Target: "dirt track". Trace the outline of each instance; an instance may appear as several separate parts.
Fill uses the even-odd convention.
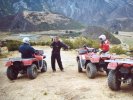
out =
[[[45,52],[47,57],[46,60],[48,64],[48,70],[47,72],[42,74],[40,73],[36,79],[32,80],[29,79],[25,76],[19,76],[17,80],[13,81],[9,81],[6,76],[6,67],[3,66],[5,62],[1,61],[0,60],[1,65],[0,70],[0,100],[100,100],[133,100],[133,89],[131,86],[127,86],[127,85],[122,86],[122,90],[118,91],[119,92],[114,92],[109,89],[107,85],[107,76],[104,74],[100,74],[94,79],[88,79],[85,72],[81,73],[77,73],[77,64],[75,59],[76,57],[76,52],[74,51],[62,51],[62,59],[65,70],[65,72],[60,72],[57,65],[57,72],[55,73],[52,72],[50,64],[50,59],[51,49],[47,47],[36,47],[39,48],[43,48]],[[16,51],[13,55],[14,57],[19,56],[19,55]]]

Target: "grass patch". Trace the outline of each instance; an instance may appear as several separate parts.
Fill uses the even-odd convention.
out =
[[[85,45],[89,47],[98,48],[99,48],[99,43],[97,41],[87,38],[81,37],[77,37],[77,38],[70,40],[72,39],[63,39],[63,42],[69,46],[71,50],[72,49],[75,49],[83,47],[83,45]]]
[[[0,58],[6,58],[8,54],[8,53],[4,54],[0,54]]]
[[[126,51],[120,46],[113,46],[110,50],[111,53],[115,53],[119,55],[122,54],[126,54]]]
[[[20,45],[23,44],[21,41],[15,40],[6,40],[5,46],[7,47],[9,51],[13,51],[18,50]],[[51,43],[50,39],[49,41],[45,41],[44,43],[44,41],[40,42],[30,42],[30,45],[33,46],[38,45],[43,46],[52,44]]]

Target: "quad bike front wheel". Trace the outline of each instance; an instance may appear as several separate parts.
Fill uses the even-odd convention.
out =
[[[47,70],[47,64],[45,60],[43,60],[43,66],[41,70],[41,72],[46,72]]]
[[[37,70],[37,66],[34,64],[33,64],[27,68],[27,74],[30,79],[35,79],[36,78],[38,73]]]
[[[7,70],[7,75],[8,79],[13,80],[17,79],[18,74],[19,73],[12,68],[14,67],[8,67]]]
[[[96,66],[94,64],[90,63],[88,63],[86,67],[86,69],[87,77],[92,79],[95,78],[97,71]]]
[[[108,75],[108,84],[109,88],[115,91],[121,90],[120,89],[121,84],[120,77],[120,72],[119,72],[116,70],[111,70]]]
[[[78,60],[78,72],[82,72],[82,70],[80,60]]]

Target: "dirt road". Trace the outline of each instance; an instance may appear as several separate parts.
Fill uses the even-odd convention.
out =
[[[118,91],[119,92],[114,92],[109,89],[107,85],[107,76],[104,74],[100,74],[94,79],[88,79],[85,72],[81,73],[77,73],[77,64],[75,59],[76,57],[76,52],[74,51],[62,51],[62,59],[65,70],[65,72],[61,72],[57,65],[57,72],[53,73],[51,69],[50,63],[50,59],[51,49],[47,47],[38,47],[36,48],[44,49],[45,52],[47,57],[46,60],[48,64],[48,70],[47,72],[42,74],[40,73],[36,79],[32,80],[29,79],[25,76],[19,76],[17,80],[13,81],[9,81],[6,76],[6,67],[4,67],[4,61],[0,61],[1,66],[0,67],[0,100],[133,100],[133,88],[129,86],[125,85],[122,86],[122,90]],[[14,54],[10,55],[15,57],[20,56],[20,54],[16,52]]]

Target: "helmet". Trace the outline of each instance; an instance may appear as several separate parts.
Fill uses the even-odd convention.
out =
[[[28,37],[24,37],[26,38],[23,38],[23,43],[25,43],[29,44],[30,40]]]
[[[100,35],[99,38],[100,40],[105,41],[106,40],[106,36],[104,35]]]

